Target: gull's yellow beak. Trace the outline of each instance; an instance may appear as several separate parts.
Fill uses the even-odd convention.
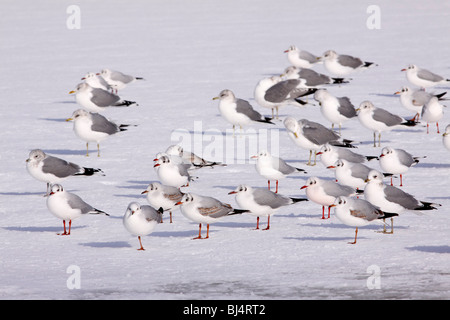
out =
[[[76,91],[73,90],[68,93],[71,94],[72,94],[76,92]]]
[[[73,121],[73,118],[68,118],[64,121]]]
[[[295,132],[293,133],[296,138],[298,138],[298,134]]]
[[[212,100],[216,100],[220,98],[218,97],[213,97]]]

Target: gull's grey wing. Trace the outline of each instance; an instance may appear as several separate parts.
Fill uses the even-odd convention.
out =
[[[419,69],[417,73],[417,76],[422,79],[434,82],[438,82],[444,80],[444,78],[443,77],[433,73],[428,70],[424,69]]]
[[[160,222],[162,217],[160,213],[152,207],[148,205],[142,205],[141,208],[142,213],[143,213],[145,218],[148,222],[155,221],[159,223]]]
[[[282,159],[277,157],[272,157],[272,162],[274,167],[282,173],[286,175],[287,175],[295,171],[296,171],[296,169],[288,164]]]
[[[92,212],[94,212],[95,209],[80,198],[77,194],[67,193],[67,202],[69,206],[73,209],[80,209],[82,214],[86,214]]]
[[[367,179],[369,173],[372,169],[364,165],[359,163],[354,163],[356,164],[352,165],[351,172],[351,176],[353,176],[353,177],[365,180]]]
[[[400,163],[408,167],[411,167],[416,161],[411,154],[401,149],[396,149],[396,152],[398,156]]]
[[[348,97],[338,97],[337,99],[339,103],[338,111],[343,115],[348,118],[356,117],[357,113],[355,108]]]
[[[94,131],[106,133],[109,135],[111,135],[120,131],[119,127],[114,123],[108,120],[103,116],[97,113],[91,113],[91,118],[92,122],[91,129]]]
[[[135,78],[135,77],[128,75],[122,73],[117,71],[112,71],[110,76],[111,80],[118,81],[125,83],[128,83],[134,80]]]
[[[98,106],[103,107],[111,106],[118,102],[120,99],[120,97],[105,90],[98,88],[92,88],[92,94],[91,101]]]
[[[326,84],[328,84],[332,82],[331,78],[326,75],[318,73],[316,71],[309,69],[301,69],[298,73],[300,77],[301,78],[305,80],[305,84],[308,86],[316,86]]]
[[[252,120],[257,121],[262,119],[262,115],[254,109],[248,101],[241,99],[236,99],[236,112],[244,114]]]
[[[361,163],[365,161],[365,156],[358,154],[346,148],[334,147],[337,153],[338,153],[338,157],[339,159],[343,159],[353,163]]]
[[[389,185],[385,185],[384,190],[383,190],[386,198],[388,201],[396,203],[402,206],[407,209],[412,210],[416,209],[416,208],[420,207],[420,203],[411,195],[395,187]]]
[[[348,196],[354,193],[355,191],[352,187],[341,185],[332,181],[323,181],[322,185],[326,194],[330,195],[334,197],[343,196]]]
[[[290,80],[285,80],[277,83],[268,89],[265,94],[264,99],[270,102],[275,103],[280,103],[286,100],[291,92],[301,83],[301,81],[297,79],[288,79]]]
[[[307,61],[311,63],[317,63],[318,61],[318,57],[307,51],[301,50],[299,53],[299,57],[302,59]]]
[[[220,217],[228,215],[233,209],[231,205],[223,203],[216,199],[211,197],[203,197],[201,200],[200,205],[198,208],[198,210],[201,215],[208,216],[215,218],[220,218]]]
[[[303,134],[307,139],[314,143],[318,145],[322,145],[330,141],[335,141],[339,139],[339,135],[320,124],[315,122],[306,121],[302,128]]]
[[[430,99],[433,95],[425,91],[421,90],[416,90],[418,91],[414,91],[412,95],[412,104],[416,106],[422,106],[426,104]]]
[[[373,112],[373,119],[377,121],[382,122],[386,125],[388,126],[392,126],[399,125],[403,120],[402,118],[389,112],[385,110],[380,108],[376,108]]]
[[[253,192],[254,201],[258,204],[262,206],[268,206],[273,209],[275,209],[292,203],[292,200],[289,198],[269,191],[269,190],[265,189],[261,189],[257,188],[259,189],[254,189]]]
[[[338,61],[341,65],[349,67],[355,69],[363,65],[364,64],[362,60],[358,58],[347,55],[339,55],[338,57]]]
[[[43,165],[42,169],[44,173],[48,173],[53,174],[59,178],[67,177],[78,173],[81,171],[81,167],[76,164],[72,163],[56,157],[51,156],[47,156],[43,161]]]

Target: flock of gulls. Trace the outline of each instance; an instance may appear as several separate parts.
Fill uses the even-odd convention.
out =
[[[448,84],[450,80],[424,69],[411,65],[403,70],[411,87],[403,87],[398,93],[401,104],[415,115],[409,120],[375,106],[371,101],[363,101],[358,107],[354,106],[348,97],[334,97],[326,88],[331,85],[349,85],[352,79],[347,77],[377,65],[355,57],[328,50],[320,57],[291,45],[285,52],[291,65],[285,69],[283,75],[265,78],[258,82],[254,91],[255,102],[262,108],[272,109],[272,118],[263,116],[247,101],[236,97],[232,90],[224,89],[212,100],[218,100],[218,106],[221,116],[233,126],[233,133],[239,129],[257,122],[270,125],[279,115],[279,108],[288,105],[302,107],[308,104],[307,96],[312,95],[319,104],[322,115],[331,124],[331,128],[307,119],[298,119],[288,116],[282,121],[294,146],[310,151],[307,166],[317,165],[317,155],[325,168],[334,170],[335,180],[310,176],[301,188],[305,190],[306,198],[292,198],[278,193],[278,181],[297,172],[307,174],[305,170],[289,165],[284,159],[272,155],[267,151],[261,151],[251,158],[256,159],[256,172],[268,181],[268,188],[257,188],[242,184],[228,194],[235,194],[238,209],[217,199],[183,191],[195,177],[191,172],[206,167],[225,166],[226,164],[206,160],[176,145],[169,146],[164,152],[159,152],[154,159],[154,169],[160,181],[151,183],[144,192],[149,205],[142,205],[134,201],[129,204],[123,217],[124,227],[139,239],[139,250],[144,250],[141,237],[150,234],[158,223],[163,223],[163,213],[169,211],[172,224],[172,211],[178,208],[185,217],[199,224],[198,239],[209,238],[209,225],[226,216],[246,213],[257,217],[256,229],[259,229],[260,217],[267,217],[266,230],[270,229],[270,217],[280,208],[304,201],[311,201],[322,206],[322,219],[330,218],[330,209],[334,208],[336,217],[345,224],[356,228],[353,244],[357,241],[358,228],[375,221],[383,222],[383,233],[393,233],[393,217],[409,210],[435,210],[441,205],[422,201],[402,190],[404,173],[420,161],[421,157],[411,155],[407,151],[386,146],[378,156],[364,156],[352,150],[355,146],[354,142],[341,137],[342,124],[353,118],[357,118],[361,124],[373,133],[373,147],[381,147],[381,133],[403,126],[411,127],[422,121],[426,122],[429,134],[429,124],[436,124],[436,130],[440,134],[438,122],[443,118],[443,101],[446,93],[435,94],[425,90],[437,85]],[[114,107],[130,107],[138,103],[123,99],[117,93],[133,82],[145,79],[104,68],[100,73],[87,73],[75,90],[70,92],[80,106],[67,121],[73,121],[73,130],[77,137],[86,142],[86,155],[89,156],[89,143],[97,143],[97,156],[100,157],[100,142],[126,129],[131,125],[114,123],[101,114],[104,110]],[[66,191],[61,184],[64,179],[76,176],[105,175],[100,168],[87,168],[47,154],[38,148],[30,152],[26,165],[28,171],[35,179],[47,183],[46,201],[49,211],[63,221],[64,232],[60,235],[70,235],[72,220],[87,214],[108,214],[88,204],[76,194]],[[443,145],[450,150],[450,124],[443,134]],[[366,162],[379,160],[383,173],[370,168]],[[321,63],[331,76],[319,73],[312,69]],[[393,175],[400,175],[400,187],[393,186]],[[386,218],[391,219],[391,231],[386,230]],[[202,237],[202,224],[206,224],[206,236]],[[276,183],[275,191],[271,191],[271,181]],[[382,181],[387,177],[392,179],[390,184]],[[328,217],[324,214],[328,207]]]

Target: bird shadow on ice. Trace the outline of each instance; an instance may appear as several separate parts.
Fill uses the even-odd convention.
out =
[[[37,119],[41,120],[56,122],[66,122],[66,119],[60,118],[39,118]]]
[[[338,241],[343,240],[341,241],[347,240],[352,238],[350,237],[328,237],[314,236],[312,237],[284,237],[284,239],[291,240],[296,240],[303,241],[307,240],[320,241]],[[363,237],[358,238],[361,239],[365,237]]]
[[[12,226],[8,227],[4,227],[2,228],[10,231],[29,232],[54,232],[59,233],[57,232],[62,232],[63,228],[62,226],[60,227],[29,227]],[[71,230],[85,228],[85,226],[73,226],[72,225]]]
[[[430,163],[420,162],[415,166],[418,168],[450,168],[450,163]]]
[[[0,192],[0,197],[1,195],[8,196],[20,196],[39,195],[43,197],[44,199],[45,193],[41,192]]]
[[[391,94],[387,93],[369,93],[369,95],[376,96],[385,97],[394,98],[398,98],[398,95],[396,95],[392,93]]]
[[[450,253],[450,246],[448,245],[437,245],[433,246],[422,246],[406,247],[406,249],[414,251],[418,251],[432,253]]]
[[[49,149],[51,150],[46,149],[45,152],[50,154],[63,155],[86,155],[86,150],[73,150],[55,149]]]
[[[86,247],[101,248],[127,248],[132,247],[128,242],[124,241],[111,241],[107,242],[93,242],[81,243],[79,244]]]

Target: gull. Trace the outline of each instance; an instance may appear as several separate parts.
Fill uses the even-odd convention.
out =
[[[117,94],[117,91],[124,88],[129,84],[137,80],[143,80],[145,79],[141,77],[137,77],[125,74],[121,72],[112,70],[106,68],[102,70],[101,71],[98,75],[101,75],[105,80],[116,92]]]
[[[450,79],[446,79],[441,76],[434,73],[426,69],[420,68],[413,64],[412,64],[405,68],[400,71],[406,71],[406,77],[408,81],[412,84],[422,88],[429,88],[435,86],[439,84],[444,84],[449,83]]]
[[[305,189],[306,195],[309,200],[321,205],[322,205],[322,219],[325,219],[325,206],[328,206],[328,218],[330,218],[330,207],[335,201],[336,197],[341,196],[350,196],[356,194],[356,190],[351,187],[342,185],[333,181],[329,180],[324,180],[317,177],[310,177],[306,182],[300,189]]]
[[[117,95],[100,88],[95,88],[91,87],[88,83],[81,83],[77,85],[76,90],[70,91],[69,94],[75,94],[76,102],[84,108],[89,111],[96,112],[102,112],[109,107],[127,107],[133,104],[137,104],[133,101],[123,100]]]
[[[400,214],[408,210],[418,211],[427,210],[435,210],[440,204],[431,203],[417,200],[415,197],[394,186],[384,184],[382,179],[383,175],[376,170],[372,170],[369,174],[367,183],[364,190],[364,195],[365,199],[382,210],[382,211]],[[392,220],[391,221],[391,229],[393,229]]]
[[[291,174],[295,172],[301,172],[306,173],[306,171],[292,166],[288,164],[282,159],[278,157],[273,156],[267,151],[262,151],[257,155],[250,157],[253,159],[257,159],[255,167],[257,172],[263,177],[268,180],[268,189],[270,190],[270,180],[276,180],[276,189],[275,193],[278,193],[278,180],[282,179]]]
[[[165,153],[169,155],[170,156],[176,156],[180,157],[183,161],[183,162],[191,165],[196,168],[208,167],[221,166],[225,166],[227,165],[219,162],[206,160],[203,158],[199,156],[194,153],[184,150],[181,146],[177,145],[172,145],[167,148]]]
[[[178,188],[170,186],[164,185],[158,182],[153,182],[140,194],[146,194],[146,198],[148,202],[152,207],[157,208],[163,208],[164,211],[170,211],[170,223],[174,222],[172,221],[172,211],[175,207],[176,203],[180,201],[184,193],[181,192]]]
[[[378,133],[378,146],[381,147],[381,132],[389,131],[395,128],[400,125],[409,126],[414,126],[417,124],[412,120],[406,120],[399,116],[395,115],[384,109],[375,107],[373,103],[369,101],[363,101],[357,109],[358,113],[358,118],[362,125],[368,129],[373,131],[374,141],[374,147],[376,147],[376,133]]]
[[[161,156],[154,165],[154,168],[157,168],[156,172],[162,184],[178,188],[183,187],[189,186],[189,182],[195,179],[189,173],[185,164],[181,163],[177,164],[172,162],[168,156]]]
[[[228,193],[229,195],[236,194],[236,203],[242,208],[248,210],[248,214],[255,216],[257,216],[257,222],[256,229],[259,229],[259,218],[267,216],[268,218],[267,226],[264,230],[270,230],[270,216],[276,213],[276,211],[282,207],[302,201],[308,201],[308,199],[302,198],[293,198],[281,195],[265,189],[259,188],[253,188],[247,185],[240,185],[235,190]]]
[[[402,179],[403,174],[407,172],[409,168],[416,165],[421,157],[414,157],[409,153],[402,149],[397,149],[390,147],[384,147],[381,152],[381,154],[379,157],[379,164],[383,171],[393,174],[400,174],[400,186],[403,186]],[[392,178],[391,179],[391,185],[393,185]]]
[[[321,156],[320,160],[324,165],[326,167],[333,165],[337,160],[341,159],[346,160],[353,163],[363,163],[375,159],[379,158],[375,156],[365,156],[354,152],[347,148],[345,148],[334,146],[328,143],[325,143],[317,154]]]
[[[372,169],[363,164],[359,163],[352,163],[347,161],[343,159],[338,159],[334,165],[326,167],[329,168],[334,169],[336,181],[343,185],[349,186],[358,190],[364,189],[366,182],[365,182],[368,178],[368,174]]]
[[[440,100],[445,100],[442,97],[448,92],[444,92],[439,94],[432,94],[423,90],[415,90],[405,86],[401,88],[401,90],[394,93],[394,94],[399,95],[402,106],[411,111],[416,112],[415,117],[412,119],[417,121],[422,111],[423,105],[427,103],[433,96],[437,97]]]
[[[100,157],[100,150],[99,143],[114,134],[127,130],[126,128],[131,125],[123,124],[118,125],[99,114],[86,111],[82,109],[79,109],[73,112],[72,117],[65,120],[74,122],[73,129],[76,135],[82,140],[86,141],[87,156],[89,156],[89,142],[96,142],[97,144],[98,157]]]
[[[439,125],[438,122],[442,119],[444,114],[443,109],[444,105],[440,104],[438,98],[436,97],[431,97],[428,102],[423,106],[421,116],[422,120],[426,121],[427,123],[427,135],[429,132],[429,123],[431,123],[435,122],[436,124],[437,131],[438,135],[440,133],[439,129]]]
[[[335,203],[329,207],[334,207],[335,213],[337,218],[343,223],[349,226],[356,227],[355,232],[355,239],[353,242],[349,242],[349,244],[356,244],[357,240],[358,228],[359,227],[365,226],[374,221],[378,221],[378,219],[384,219],[395,216],[398,216],[398,214],[394,213],[383,212],[378,208],[367,201],[362,199],[353,199],[345,196],[341,196],[336,198]]]
[[[303,68],[311,68],[315,66],[313,65],[320,63],[319,57],[314,55],[311,53],[307,51],[303,50],[299,50],[296,46],[292,45],[288,49],[283,52],[288,54],[287,55],[288,60],[293,66]]]
[[[343,78],[332,78],[327,75],[319,73],[311,69],[300,68],[292,66],[286,68],[283,75],[288,79],[296,79],[301,81],[300,87],[313,88],[319,86],[330,84],[336,84],[349,83]]]
[[[314,95],[314,99],[319,102],[320,108],[322,114],[326,119],[332,123],[332,127],[333,129],[335,124],[339,124],[339,133],[341,133],[341,127],[343,123],[357,116],[355,108],[348,97],[336,97],[331,94],[325,89],[321,89],[316,91]]]
[[[157,224],[162,222],[162,217],[163,211],[162,207],[156,210],[152,207],[147,205],[141,205],[136,202],[131,202],[128,206],[126,211],[123,217],[123,224],[127,231],[133,235],[137,236],[140,244],[140,248],[136,250],[145,250],[142,245],[141,236],[145,236],[151,234]]]
[[[253,109],[249,102],[245,100],[236,98],[233,92],[230,90],[225,89],[220,92],[219,96],[213,98],[213,100],[219,99],[219,110],[221,115],[229,122],[233,125],[233,136],[234,134],[235,126],[240,126],[242,134],[242,127],[252,122],[252,121],[265,123],[274,124],[269,118],[263,117],[260,113]]]
[[[60,235],[70,235],[71,231],[71,224],[73,220],[87,214],[104,214],[108,217],[110,215],[102,211],[97,209],[88,204],[84,201],[76,194],[65,191],[60,184],[55,184],[51,187],[51,191],[47,199],[46,204],[50,212],[55,216],[63,220],[64,232]],[[68,233],[66,230],[66,220],[70,220],[69,221]]]
[[[443,141],[444,147],[448,150],[450,150],[450,125],[447,125],[443,134]]]
[[[91,176],[97,173],[104,175],[103,170],[96,168],[92,168],[82,167],[77,164],[64,160],[60,158],[48,155],[40,149],[35,149],[30,152],[28,159],[26,161],[26,167],[31,176],[40,181],[47,182],[47,194],[48,196],[50,186],[56,183],[59,183],[65,179],[72,176]]]
[[[337,76],[342,77],[346,76],[360,70],[366,69],[374,64],[373,62],[367,62],[363,61],[359,58],[348,55],[339,54],[332,50],[327,50],[329,51],[324,52],[323,56],[319,59],[323,60],[325,69],[332,74]]]
[[[308,103],[300,98],[313,93],[317,90],[313,88],[306,88],[301,80],[297,79],[279,80],[270,80],[274,77],[270,78],[261,80],[257,85],[255,89],[254,96],[257,103],[263,107],[272,109],[272,120],[274,117],[274,108],[276,111],[276,116],[278,120],[278,112],[280,107],[288,105],[303,107]],[[269,87],[269,83],[273,83]]]
[[[236,214],[241,214],[249,211],[247,210],[233,209],[231,205],[224,203],[214,198],[191,193],[185,193],[182,198],[181,201],[177,202],[183,215],[187,218],[199,224],[199,236],[192,239],[205,239],[209,238],[209,224],[216,222],[221,218]],[[205,238],[202,238],[201,233],[201,224],[207,224],[207,233]]]
[[[303,149],[310,150],[309,160],[307,164],[314,166],[316,163],[316,155],[323,145],[327,143],[338,146],[355,148],[355,146],[351,144],[352,141],[344,139],[342,140],[338,134],[318,123],[305,119],[297,120],[292,117],[287,117],[284,121],[284,126],[286,127],[288,135],[295,144]],[[313,150],[315,151],[315,155],[314,164],[311,164],[311,158]]]
[[[112,88],[105,80],[102,76],[92,72],[88,72],[85,76],[80,79],[83,80],[89,85],[93,88],[99,88],[107,91],[112,90]]]

